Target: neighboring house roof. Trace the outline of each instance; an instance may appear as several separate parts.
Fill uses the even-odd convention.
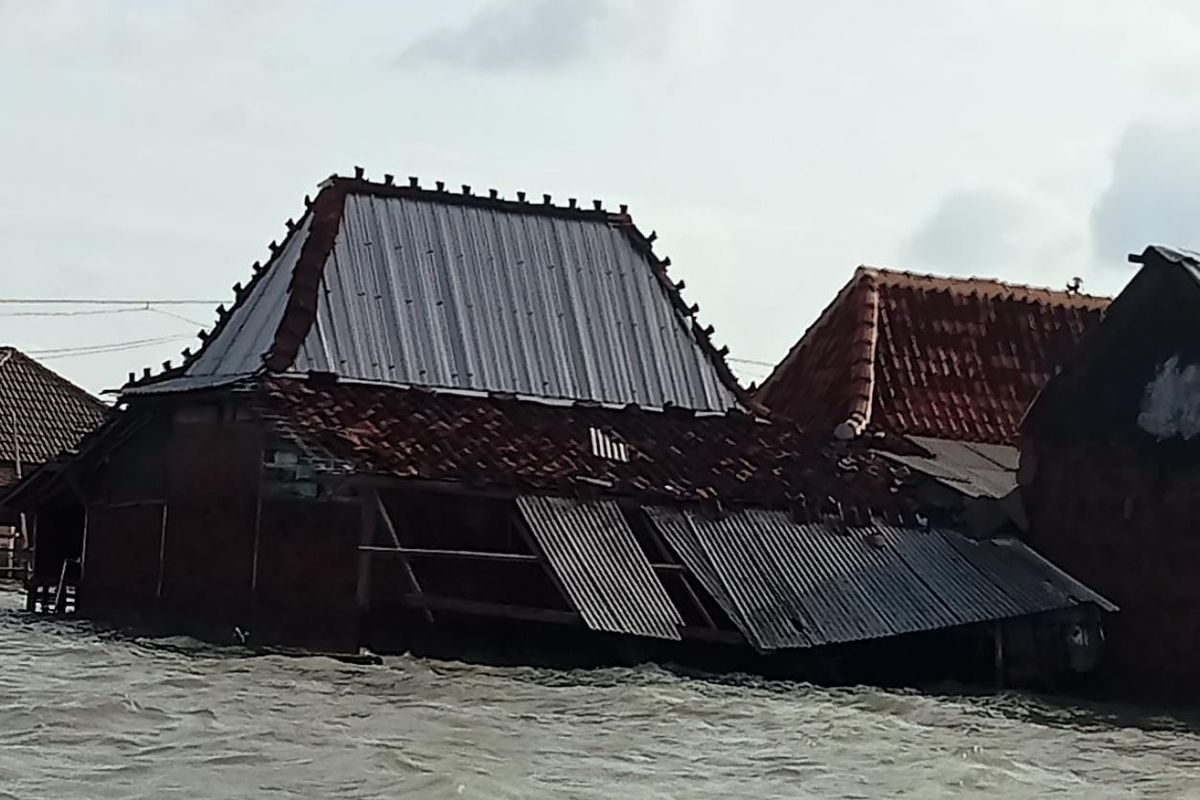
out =
[[[755,398],[772,410],[813,429],[855,434],[869,428],[897,435],[912,435],[979,443],[1014,444],[1021,419],[1030,403],[1084,334],[1101,319],[1109,299],[1077,293],[1029,287],[980,278],[958,279],[861,267],[760,388]]]
[[[0,347],[0,462],[11,468],[18,460],[27,468],[50,460],[63,451],[74,448],[83,437],[102,423],[108,414],[108,407],[85,391],[13,347]],[[4,473],[0,473],[0,486],[4,481]]]
[[[570,493],[580,488],[649,502],[714,501],[729,505],[748,504],[804,511],[808,514],[902,515],[898,472],[858,443],[827,443],[806,435],[789,423],[770,423],[739,411],[697,414],[524,401],[515,399],[285,377],[269,379],[256,390],[259,412],[279,432],[320,463],[363,474],[458,483],[473,487]]]
[[[334,177],[324,183],[299,223],[288,223],[288,236],[245,288],[236,285],[234,307],[218,309],[219,323],[196,354],[186,353],[184,365],[126,386],[126,395],[186,390],[222,385],[268,370],[277,373],[330,372],[342,378],[399,385],[504,392],[533,397],[588,400],[621,405],[727,410],[746,398],[711,338],[712,328],[702,328],[666,272],[669,263],[652,252],[653,233],[645,237],[622,205],[619,211],[554,205],[546,195],[540,203],[474,195],[466,185],[461,192],[422,188],[357,178]]]
[[[1179,438],[1189,440],[1200,434],[1200,342],[1195,335],[1196,314],[1200,306],[1200,253],[1162,246],[1151,246],[1128,259],[1142,266],[1109,306],[1102,323],[1092,327],[1032,403],[1022,423],[1023,432],[1060,437],[1084,436],[1089,439],[1110,435],[1112,425],[1135,427],[1156,441]]]

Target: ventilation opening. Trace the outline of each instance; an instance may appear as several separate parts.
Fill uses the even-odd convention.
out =
[[[618,462],[629,462],[629,450],[627,445],[614,436],[596,427],[590,428],[591,448],[595,456]]]

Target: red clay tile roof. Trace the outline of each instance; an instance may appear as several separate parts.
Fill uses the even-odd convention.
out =
[[[277,428],[326,460],[348,462],[361,473],[464,483],[473,486],[570,493],[580,482],[608,484],[600,492],[653,501],[720,500],[723,504],[805,508],[811,513],[825,513],[840,505],[845,512],[873,512],[887,516],[902,512],[897,469],[855,443],[820,443],[788,422],[769,423],[740,412],[691,416],[680,412],[551,404],[490,396],[469,396],[416,389],[274,377],[259,385],[259,411]],[[628,446],[628,463],[597,456],[592,450],[592,428]]]
[[[73,448],[81,438],[101,424],[109,413],[106,405],[83,390],[14,348],[0,346],[0,462],[10,466],[17,460],[18,453],[14,443],[13,426],[15,416],[20,459],[26,469],[49,460],[64,450]]]
[[[988,443],[1015,443],[1019,423],[1028,406],[1087,329],[1099,321],[1110,299],[973,278],[947,278],[861,267],[760,388],[755,398],[772,410],[816,431],[831,431],[847,421],[856,432],[866,426],[898,435],[920,435]]]

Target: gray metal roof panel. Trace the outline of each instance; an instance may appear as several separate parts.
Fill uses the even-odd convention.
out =
[[[517,501],[521,513],[535,539],[589,628],[602,631],[678,640],[683,621],[618,507],[611,501],[581,503],[561,498],[522,496]]]
[[[697,409],[729,409],[738,403],[645,259],[619,229],[599,221],[521,214],[494,208],[451,205],[408,198],[348,195],[343,220],[323,275],[316,318],[296,359],[296,371],[331,371],[348,378],[448,388],[466,388],[659,407],[670,404]]]
[[[1014,546],[969,540],[954,532],[878,527],[841,531],[828,525],[798,525],[782,512],[745,510],[715,521],[676,509],[649,508],[646,514],[678,556],[756,649],[765,650],[823,645],[914,633],[1015,617],[1071,607],[1080,602],[1107,602],[1064,575],[1053,576],[1054,566],[1032,558]]]
[[[719,524],[680,510],[658,507],[645,508],[648,517],[684,565],[708,592],[755,649],[765,651],[790,647],[804,647],[814,644],[800,628],[777,584],[768,578],[769,565],[758,556],[757,545],[753,540],[739,542],[738,538],[720,535]]]

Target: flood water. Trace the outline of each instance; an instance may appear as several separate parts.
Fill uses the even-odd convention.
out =
[[[376,667],[353,666],[322,658],[253,657],[183,639],[139,639],[94,630],[83,623],[28,618],[20,610],[17,594],[0,592],[0,798],[276,798],[722,798],[1200,798],[1200,735],[1171,718],[1133,719],[1128,709],[1096,707],[1082,710],[1015,695],[992,697],[818,688],[746,678],[716,682],[680,676],[656,667],[562,672],[536,669],[493,668],[399,657]]]

